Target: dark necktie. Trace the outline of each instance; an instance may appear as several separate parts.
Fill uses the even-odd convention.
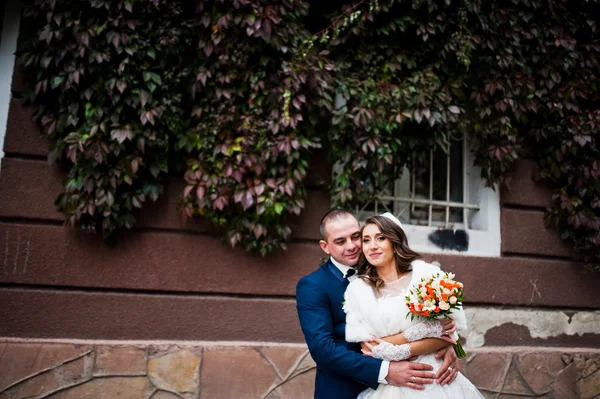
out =
[[[356,273],[356,270],[354,269],[350,269],[345,273],[347,274],[343,277],[347,279],[348,278]]]

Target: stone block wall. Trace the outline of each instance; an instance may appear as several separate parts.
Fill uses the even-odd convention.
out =
[[[65,344],[37,342],[0,342],[0,399],[46,398],[63,399],[101,398],[150,399],[228,399],[233,398],[256,399],[309,399],[313,397],[315,365],[305,347],[301,345],[259,346],[235,346],[168,344]],[[523,398],[567,399],[591,399],[600,396],[600,350],[592,351],[564,350],[540,351],[521,348],[517,350],[479,349],[470,351],[462,366],[463,372],[481,391],[486,398],[510,399]]]

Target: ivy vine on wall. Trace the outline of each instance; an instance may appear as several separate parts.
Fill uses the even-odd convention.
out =
[[[291,235],[291,229],[287,222],[290,215],[299,215],[304,206],[306,190],[303,184],[312,150],[321,146],[314,122],[322,118],[319,103],[329,96],[332,78],[328,61],[319,53],[308,55],[299,62],[291,63],[296,48],[307,33],[302,21],[308,12],[308,3],[303,1],[263,2],[240,1],[237,5],[207,0],[198,2],[196,12],[199,23],[194,31],[198,41],[196,57],[191,60],[195,77],[191,85],[191,118],[187,134],[176,144],[188,157],[185,179],[188,183],[183,198],[185,216],[201,215],[224,227],[226,238],[232,246],[241,242],[247,249],[259,251],[264,254],[280,247],[284,248]]]
[[[600,125],[599,40],[595,16],[600,14],[599,1],[519,0],[508,2],[473,0],[376,0],[317,4],[299,0],[170,1],[160,0],[36,0],[28,12],[18,58],[28,72],[26,99],[37,105],[36,116],[52,145],[51,159],[66,159],[70,167],[69,177],[57,204],[71,223],[101,231],[108,237],[134,223],[133,209],[159,197],[168,172],[183,167],[187,184],[181,196],[181,212],[187,217],[202,216],[223,227],[227,241],[264,254],[285,246],[291,235],[289,218],[302,212],[306,195],[304,181],[314,148],[324,147],[339,167],[330,189],[334,203],[348,207],[372,198],[405,168],[437,146],[444,148],[457,136],[468,135],[483,178],[489,185],[508,183],[506,172],[518,158],[526,156],[537,160],[539,176],[555,190],[546,222],[557,224],[562,238],[574,245],[578,257],[600,268],[600,152],[597,146]]]
[[[66,157],[70,162],[70,169],[64,192],[56,200],[57,207],[68,216],[68,223],[102,231],[107,239],[123,228],[130,228],[135,221],[133,210],[141,207],[148,198],[156,202],[162,192],[164,178],[168,170],[168,159],[175,140],[184,135],[188,116],[184,99],[190,68],[184,61],[184,53],[191,49],[193,24],[184,17],[184,10],[179,3],[90,1],[36,1],[34,6],[26,10],[26,31],[33,34],[20,42],[20,62],[25,65],[29,85],[23,98],[38,105],[35,115],[52,145],[50,161]]]

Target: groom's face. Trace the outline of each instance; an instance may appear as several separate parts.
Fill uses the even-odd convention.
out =
[[[330,221],[326,224],[325,228],[327,235],[326,240],[321,240],[320,245],[324,252],[325,252],[338,262],[348,266],[353,266],[357,264],[361,250],[361,246],[360,227],[358,222],[353,216],[345,216]]]

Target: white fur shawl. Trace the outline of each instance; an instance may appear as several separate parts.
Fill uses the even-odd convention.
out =
[[[345,292],[345,299],[343,308],[346,314],[346,341],[351,342],[359,342],[370,341],[373,336],[380,338],[402,332],[411,325],[420,323],[423,319],[417,318],[413,321],[405,317],[408,311],[405,305],[398,309],[398,316],[394,320],[384,319],[379,311],[377,300],[373,288],[361,279],[357,278],[349,284]],[[425,277],[429,277],[433,274],[441,272],[439,267],[420,260],[412,262],[412,276],[408,287],[411,288]],[[459,331],[465,331],[467,327],[465,313],[461,310],[452,312]]]

